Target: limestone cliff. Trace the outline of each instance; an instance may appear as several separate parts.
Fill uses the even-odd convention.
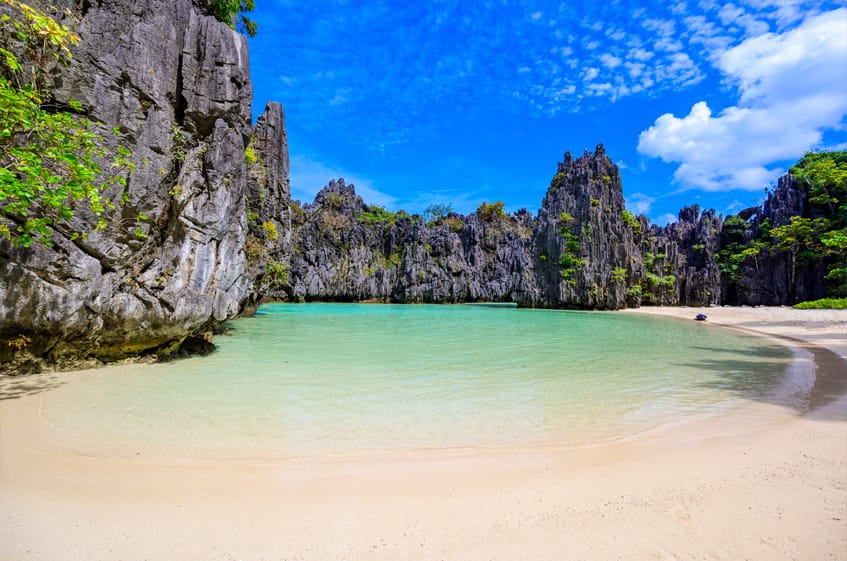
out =
[[[639,273],[639,262],[632,229],[624,220],[624,202],[619,170],[606,155],[602,144],[592,153],[587,152],[575,161],[568,151],[560,164],[539,210],[534,237],[534,252],[539,269],[539,286],[541,297],[535,305],[591,309],[618,309],[626,306],[627,287]]]
[[[825,296],[824,265],[813,261],[798,268],[792,280],[787,254],[770,246],[738,262],[730,275],[725,256],[730,249],[765,234],[763,228],[783,225],[793,216],[806,212],[808,194],[787,174],[762,206],[744,210],[744,218],[729,217],[726,222],[711,209],[702,213],[698,205],[682,208],[678,221],[661,228],[625,210],[619,171],[600,144],[592,153],[587,151],[577,160],[568,152],[558,167],[535,218],[525,211],[511,215],[476,212],[467,216],[454,214],[426,224],[420,216],[387,212],[367,205],[344,180],[332,182],[316,196],[315,202],[295,209],[293,220],[291,273],[278,296],[295,300],[320,300],[422,302],[511,301],[523,306],[589,309],[617,309],[642,305],[708,306],[722,304],[778,305]]]
[[[247,172],[246,192],[248,233],[244,244],[249,277],[254,280],[247,302],[246,313],[253,312],[265,296],[278,297],[283,296],[282,286],[286,284],[292,249],[292,232],[289,172],[289,161],[284,113],[280,104],[271,101],[258,119],[245,153]]]
[[[701,214],[698,204],[681,209],[677,222],[669,224],[665,227],[649,226],[642,220],[642,234],[638,236],[642,268],[641,277],[641,303],[649,305],[670,305],[707,306],[722,303],[722,291],[721,272],[714,259],[715,254],[719,248],[722,220],[712,209]]]
[[[824,277],[827,271],[826,261],[821,259],[803,259],[793,272],[788,253],[763,244],[758,251],[741,259],[734,273],[723,275],[723,289],[726,295],[725,303],[735,305],[787,305],[826,297],[828,284]],[[775,189],[769,193],[762,206],[747,209],[736,216],[726,218],[727,226],[721,232],[721,244],[728,248],[734,245],[749,247],[753,241],[767,239],[770,229],[788,224],[793,216],[811,217],[808,191],[789,173],[780,178]]]
[[[123,145],[131,151],[135,169],[127,177],[126,188],[105,194],[121,204],[107,214],[108,228],[75,239],[57,229],[52,248],[36,245],[20,250],[0,241],[0,340],[28,336],[32,341],[20,350],[0,344],[0,370],[20,372],[50,365],[64,367],[143,354],[170,355],[185,347],[200,348],[215,326],[239,313],[248,300],[260,298],[253,278],[263,273],[264,262],[248,262],[248,203],[261,223],[271,221],[287,232],[287,157],[281,108],[271,105],[253,134],[251,126],[251,86],[246,38],[205,13],[204,2],[187,0],[104,0],[79,4],[66,0],[63,6],[78,11],[80,42],[68,67],[56,67],[51,92],[57,101],[80,100],[89,116],[107,131],[120,126]],[[245,148],[254,136],[264,170],[259,176],[245,164]],[[80,211],[70,226],[79,231],[93,231],[94,216]],[[280,252],[282,242],[267,243],[261,252]],[[256,195],[264,188],[265,198]]]
[[[618,309],[642,304],[711,303],[717,301],[719,274],[689,246],[700,236],[709,237],[709,251],[713,251],[715,237],[703,232],[714,227],[714,212],[698,217],[698,209],[682,211],[680,223],[664,229],[648,228],[644,218],[639,222],[626,214],[619,171],[600,146],[575,160],[568,152],[559,165],[536,218],[524,210],[513,215],[479,210],[467,216],[454,214],[426,224],[421,216],[391,213],[366,205],[344,181],[332,182],[317,195],[315,201],[294,213],[291,276],[285,288],[285,297],[296,300],[427,302],[510,301],[523,306],[589,309]]]
[[[369,300],[406,302],[518,301],[524,299],[534,286],[534,273],[528,249],[532,233],[532,217],[526,212],[511,216],[451,215],[428,225],[420,216],[386,213],[377,207],[369,207],[343,179],[332,182],[317,195],[313,204],[308,204],[294,214],[294,252],[288,296],[296,300]]]

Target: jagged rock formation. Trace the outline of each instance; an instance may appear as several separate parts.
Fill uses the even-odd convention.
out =
[[[292,231],[288,149],[283,109],[279,103],[270,102],[258,120],[245,153],[247,168],[247,181],[246,188],[248,233],[245,245],[249,277],[255,279],[247,301],[247,313],[253,312],[266,295],[279,297],[284,295],[281,291],[281,285],[286,283],[292,249]]]
[[[701,214],[698,204],[682,209],[678,216],[679,220],[664,227],[647,226],[646,220],[642,220],[641,227],[644,234],[639,237],[642,269],[641,284],[641,303],[651,305],[671,305],[708,306],[720,303],[722,293],[721,272],[713,258],[719,247],[719,235],[723,222],[712,209]]]
[[[763,206],[742,210],[743,218],[730,217],[727,223],[712,210],[701,212],[697,204],[680,210],[679,221],[660,228],[625,211],[619,172],[601,146],[575,160],[568,152],[559,166],[535,219],[525,210],[511,216],[484,217],[479,211],[468,216],[454,215],[427,225],[420,216],[394,215],[366,205],[344,181],[332,182],[309,204],[295,212],[290,282],[285,285],[284,297],[296,300],[319,300],[421,302],[510,301],[526,306],[590,309],[615,309],[643,305],[707,306],[721,304],[777,305],[825,296],[823,263],[811,263],[798,268],[793,283],[787,254],[770,246],[743,260],[736,274],[730,274],[721,252],[737,235],[747,241],[760,237],[760,229],[787,224],[791,216],[804,214],[808,195],[790,176],[785,176]]]
[[[343,180],[332,182],[317,195],[314,203],[303,207],[294,223],[294,257],[286,297],[296,300],[316,300],[422,302],[509,301],[523,306],[592,309],[618,309],[643,303],[708,305],[720,301],[720,273],[712,258],[717,246],[720,221],[711,211],[700,216],[697,206],[682,210],[679,223],[663,228],[649,227],[645,217],[638,221],[626,215],[619,172],[600,144],[594,153],[587,152],[576,161],[568,152],[559,166],[535,219],[526,210],[512,215],[453,215],[426,225],[420,216],[377,214]]]
[[[606,155],[602,145],[598,145],[594,154],[587,152],[576,162],[568,151],[560,164],[543,201],[536,222],[534,240],[534,254],[538,263],[541,298],[532,305],[593,309],[618,309],[626,306],[627,286],[638,273],[639,263],[632,229],[623,220],[624,205],[619,170]]]
[[[294,252],[288,296],[296,300],[363,300],[417,302],[514,301],[524,299],[534,284],[532,260],[527,251],[532,233],[532,218],[526,211],[512,216],[481,217],[478,213],[466,217],[453,214],[436,223],[426,225],[420,216],[382,214],[379,209],[365,205],[353,188],[342,180],[332,182],[317,195],[313,204],[306,205],[294,215]]]
[[[379,209],[367,206],[343,180],[329,183],[299,214],[294,225],[294,255],[287,297],[297,300],[316,300],[424,302],[509,301],[525,306],[591,309],[617,309],[640,304],[643,292],[652,303],[678,303],[681,298],[709,300],[703,287],[708,278],[697,258],[679,247],[709,226],[705,215],[696,226],[696,217],[666,231],[653,229],[650,236],[638,236],[626,219],[619,172],[600,145],[594,153],[587,152],[576,161],[566,152],[535,219],[525,210],[512,215],[476,212],[468,216],[454,214],[427,225],[420,216],[380,214]],[[661,244],[671,263],[690,263],[683,277],[661,276],[670,283],[663,291],[649,283],[657,276],[643,266],[641,247],[656,249]]]
[[[106,194],[121,205],[105,215],[109,226],[82,239],[57,230],[52,248],[35,245],[23,250],[0,241],[0,339],[7,341],[24,336],[32,340],[20,350],[0,344],[0,370],[19,372],[50,366],[66,367],[148,353],[161,356],[203,346],[194,339],[207,337],[219,323],[236,315],[249,299],[260,299],[253,277],[263,273],[262,259],[250,264],[245,250],[248,240],[247,203],[261,224],[270,221],[287,233],[287,157],[281,108],[271,105],[255,131],[256,147],[264,171],[259,175],[245,167],[245,147],[251,137],[251,87],[246,39],[204,12],[204,2],[187,0],[106,0],[82,3],[78,33],[82,39],[68,68],[57,67],[51,92],[59,103],[76,98],[105,132],[118,125],[136,168],[127,177],[127,187]],[[95,222],[90,213],[79,212],[71,226],[77,231],[92,231]],[[268,245],[261,238],[262,253],[284,253],[285,238]],[[77,9],[78,3],[64,0],[62,7]]]
[[[723,277],[723,289],[726,293],[725,303],[733,305],[785,305],[826,297],[825,264],[822,260],[814,260],[803,263],[796,270],[793,276],[789,253],[762,246],[757,255],[751,255],[740,263],[733,280],[728,274]],[[727,245],[733,241],[741,241],[746,245],[752,240],[761,238],[770,229],[788,224],[793,216],[809,216],[808,192],[789,173],[780,178],[776,188],[769,193],[762,207],[747,209],[738,215],[737,228],[731,230],[727,228],[722,233],[722,244]]]

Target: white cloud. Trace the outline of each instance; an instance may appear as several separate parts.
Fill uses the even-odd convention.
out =
[[[613,88],[612,84],[608,82],[602,83],[591,83],[586,85],[587,90],[594,95],[604,95],[612,90]]]
[[[833,85],[840,86],[839,97],[844,98],[847,74],[847,9],[842,9],[808,19],[799,27],[780,35],[768,33],[749,40],[724,53],[718,65],[739,88],[742,94],[741,103],[749,103],[761,99],[766,102],[790,97],[797,98],[812,93],[833,90]]]
[[[802,19],[807,12],[807,8],[803,6],[804,0],[745,0],[749,5],[759,10],[770,9],[776,9],[775,17],[778,23],[782,26],[797,22]]]
[[[734,201],[727,205],[724,209],[723,214],[727,215],[734,214],[743,209],[747,208],[753,205],[746,205],[738,200],[734,200]]]
[[[350,88],[342,88],[335,91],[335,95],[329,100],[329,104],[334,106],[343,104],[350,101],[350,95],[352,91]]]
[[[603,64],[609,69],[613,69],[621,65],[622,61],[620,58],[605,53],[600,55],[600,59]]]
[[[681,14],[686,12],[688,8],[687,3],[685,2],[679,2],[671,8],[672,13],[677,14]]]
[[[838,10],[807,18],[800,26],[781,34],[768,33],[749,39],[726,51],[719,59],[718,68],[739,91],[739,103],[714,114],[705,101],[694,104],[688,115],[680,118],[670,114],[662,115],[639,136],[638,150],[643,154],[680,164],[673,177],[684,187],[715,191],[738,189],[758,190],[783,173],[780,162],[797,158],[820,143],[824,130],[842,126],[847,109],[847,9]]]
[[[675,31],[675,24],[673,20],[649,19],[644,21],[644,27],[657,32],[662,37],[669,37],[674,35]]]
[[[631,78],[637,78],[643,73],[645,69],[645,65],[642,63],[630,63],[625,63],[625,67],[629,70],[629,74]]]
[[[660,80],[665,80],[684,85],[692,85],[702,80],[704,76],[691,58],[686,53],[675,53],[670,56],[668,64],[657,65],[655,69],[656,76]]]
[[[650,212],[653,202],[655,202],[655,198],[647,196],[646,194],[640,193],[635,193],[626,198],[626,205],[634,214],[647,214]]]
[[[654,57],[653,53],[641,48],[632,48],[628,54],[628,57],[640,61],[646,61]]]
[[[678,216],[671,213],[665,213],[656,218],[653,222],[659,226],[665,226],[671,223],[678,222]]]
[[[681,42],[670,37],[663,37],[656,41],[654,46],[657,50],[669,52],[677,52],[682,50],[683,46]]]
[[[730,3],[727,3],[719,10],[718,15],[719,18],[724,25],[729,25],[733,23],[745,13],[744,10]]]

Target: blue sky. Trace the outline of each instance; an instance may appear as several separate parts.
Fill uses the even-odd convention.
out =
[[[344,177],[371,204],[420,213],[431,203],[450,203],[458,212],[471,212],[483,201],[505,200],[507,210],[537,209],[566,149],[577,156],[603,142],[608,155],[620,166],[627,206],[661,224],[674,217],[682,205],[695,203],[727,215],[761,201],[765,190],[807,150],[847,148],[847,3],[760,0],[664,2],[597,1],[355,0],[259,0],[253,16],[260,26],[259,35],[250,41],[255,119],[269,99],[281,102],[285,108],[291,163],[292,196],[307,203],[330,179]]]

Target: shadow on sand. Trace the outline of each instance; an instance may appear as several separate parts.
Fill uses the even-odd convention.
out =
[[[821,420],[844,420],[844,410],[827,410],[826,407],[847,394],[847,360],[830,350],[795,338],[769,335],[795,347],[799,347],[811,353],[815,368],[815,382],[808,394],[800,396],[762,389],[763,384],[775,369],[782,370],[786,368],[788,355],[781,357],[770,349],[761,347],[744,352],[713,348],[700,348],[723,356],[690,364],[698,368],[708,369],[719,374],[720,379],[701,386],[726,391],[738,394],[741,398],[792,408],[799,414]],[[771,361],[755,361],[747,360],[751,355],[764,358],[773,357]],[[740,328],[742,332],[763,335],[752,330]]]
[[[61,374],[57,373],[45,373],[43,374],[32,374],[20,376],[10,376],[0,377],[0,401],[4,400],[15,399],[36,394],[56,388],[66,383]]]

